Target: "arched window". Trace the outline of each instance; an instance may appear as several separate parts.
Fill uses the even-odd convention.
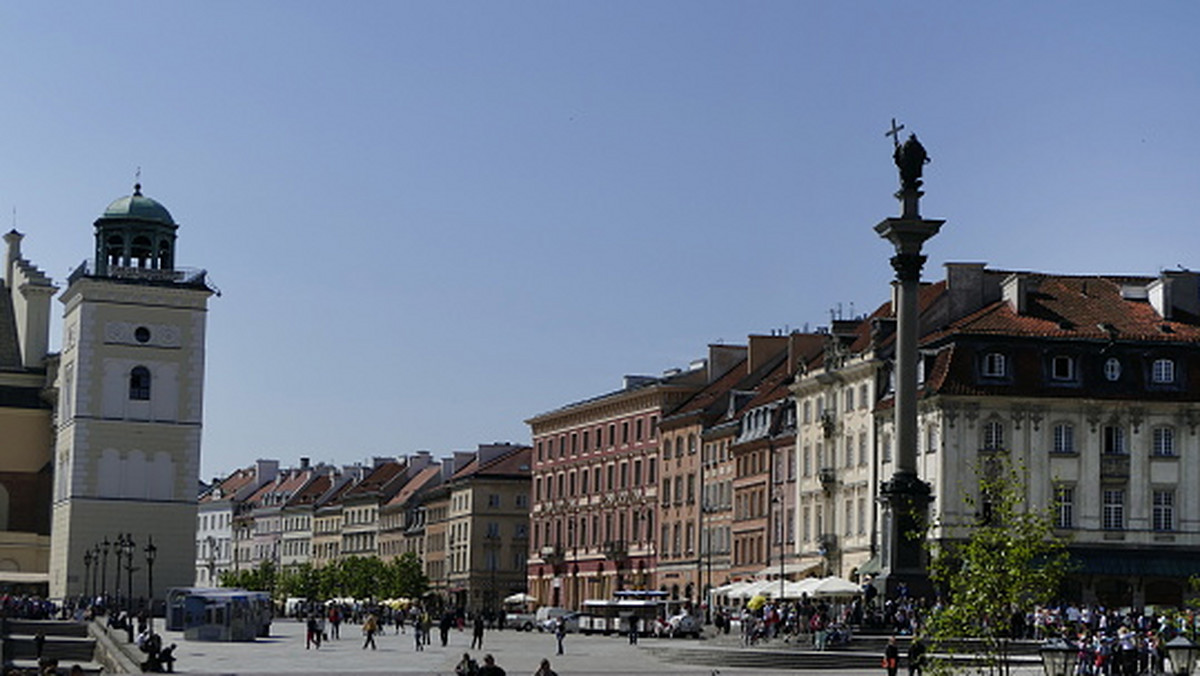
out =
[[[130,371],[129,388],[129,399],[137,401],[149,401],[151,389],[151,375],[149,369],[143,366],[137,366]]]
[[[152,245],[148,237],[140,236],[133,240],[130,253],[131,263],[140,268],[148,268],[153,252]]]

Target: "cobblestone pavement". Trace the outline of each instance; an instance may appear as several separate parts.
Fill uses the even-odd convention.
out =
[[[435,630],[432,644],[417,653],[411,633],[396,635],[390,630],[376,637],[377,650],[362,649],[363,638],[357,625],[342,625],[342,639],[326,641],[320,649],[304,649],[304,624],[291,620],[277,620],[272,626],[272,636],[252,643],[222,643],[185,641],[180,633],[163,631],[164,644],[177,643],[177,672],[185,674],[255,674],[261,676],[272,674],[416,674],[453,676],[453,668],[465,651],[481,663],[484,653],[491,653],[510,676],[533,675],[542,659],[547,657],[560,676],[585,676],[589,674],[638,674],[657,673],[698,676],[756,674],[767,676],[795,676],[806,674],[845,676],[863,674],[862,670],[771,670],[729,667],[710,668],[664,662],[653,654],[653,647],[666,640],[679,647],[709,643],[677,639],[643,639],[639,646],[630,646],[624,638],[569,634],[565,641],[565,655],[555,656],[555,640],[551,634],[508,631],[486,633],[483,650],[469,650],[471,632],[451,630],[448,645],[443,648]],[[1023,676],[1040,673],[1040,669],[1022,669],[1015,671]],[[882,676],[883,670],[875,669],[872,676]]]

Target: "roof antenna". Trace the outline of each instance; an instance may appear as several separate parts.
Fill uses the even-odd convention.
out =
[[[138,166],[135,173],[135,177],[134,196],[142,196],[140,179],[141,173],[141,168],[142,167]]]

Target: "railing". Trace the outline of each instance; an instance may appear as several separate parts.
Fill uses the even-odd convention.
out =
[[[110,266],[104,276],[110,278],[136,280],[154,282],[168,282],[174,284],[193,286],[206,286],[206,271],[202,269],[178,267],[170,270],[117,266]],[[86,276],[98,276],[93,261],[85,261],[68,276],[68,284],[72,284],[79,279]]]
[[[624,540],[605,541],[603,548],[604,553],[607,558],[614,561],[622,561],[628,558],[628,545]]]
[[[818,470],[818,477],[823,489],[830,490],[836,483],[836,473],[835,469],[826,467]]]

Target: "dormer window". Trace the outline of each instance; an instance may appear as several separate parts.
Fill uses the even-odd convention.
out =
[[[1109,357],[1104,364],[1104,375],[1107,380],[1111,382],[1117,381],[1120,377],[1122,372],[1122,368],[1120,360],[1115,357]]]
[[[1075,379],[1074,358],[1064,355],[1053,356],[1051,367],[1051,376],[1054,381],[1070,381]]]
[[[990,352],[985,355],[982,364],[982,376],[992,378],[1001,378],[1007,376],[1007,361],[1004,354],[997,352]]]
[[[1159,384],[1169,384],[1175,382],[1175,362],[1170,359],[1155,359],[1152,365],[1152,382]]]

